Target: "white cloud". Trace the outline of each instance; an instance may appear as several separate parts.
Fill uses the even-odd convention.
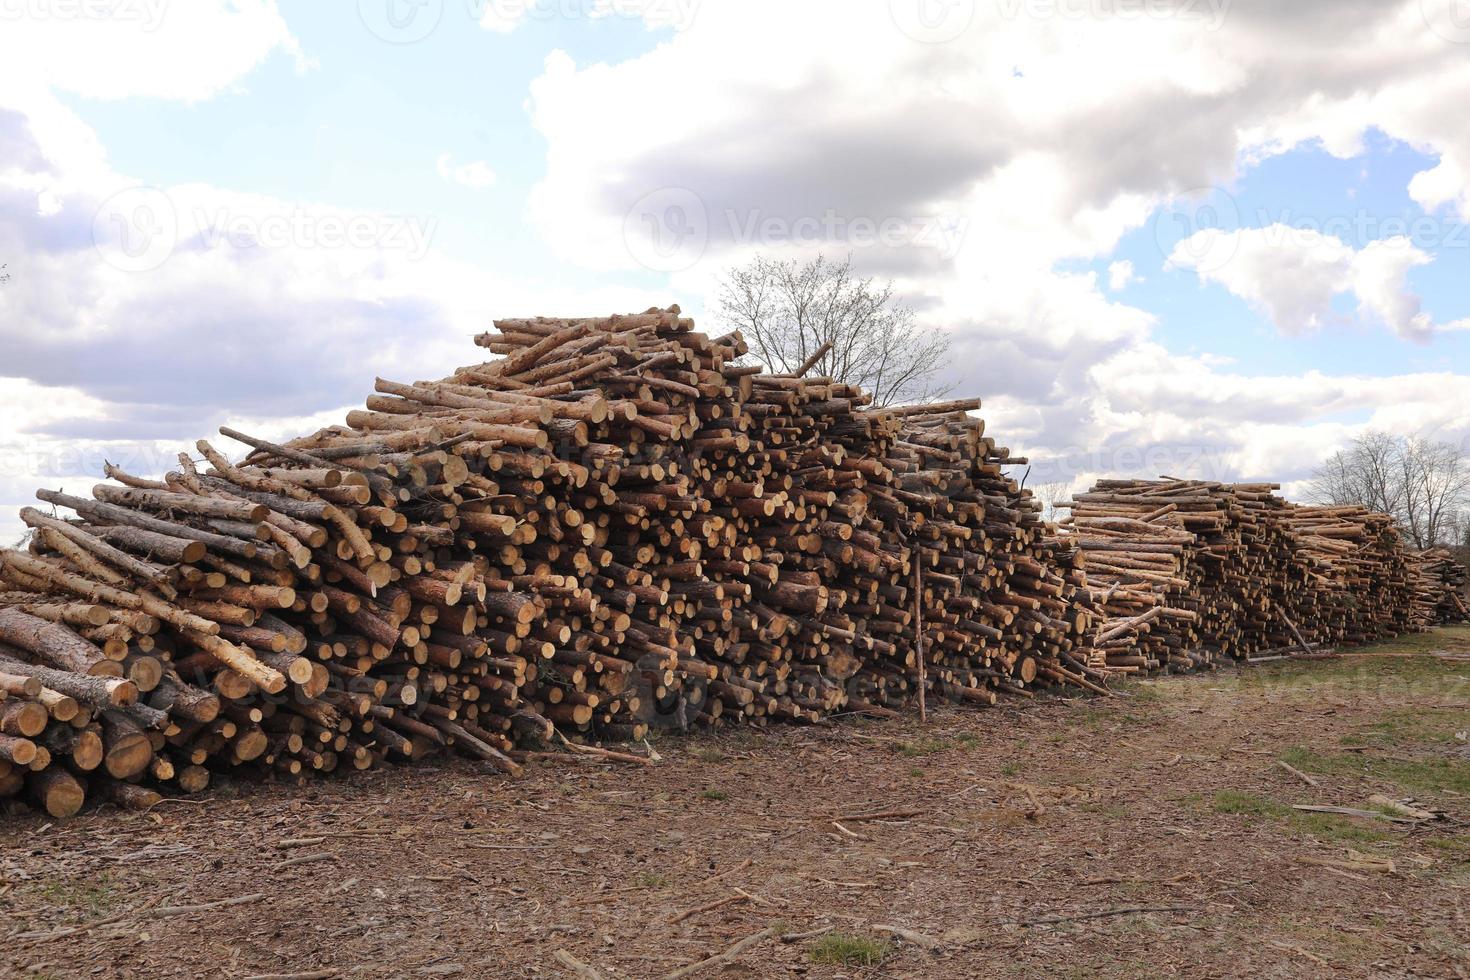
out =
[[[1432,263],[1431,257],[1411,244],[1408,238],[1397,237],[1368,243],[1353,259],[1352,290],[1358,297],[1361,309],[1369,311],[1403,338],[1423,343],[1430,339],[1435,330],[1431,317],[1422,311],[1420,298],[1408,291],[1407,278],[1412,268]]]
[[[463,164],[457,164],[454,160],[452,154],[446,152],[439,155],[436,161],[437,170],[440,177],[451,182],[476,190],[488,188],[495,185],[498,177],[485,161],[473,161]]]
[[[495,33],[508,34],[512,32],[522,23],[529,13],[534,0],[484,0],[479,23],[480,27]]]
[[[1227,232],[1216,229],[1203,230],[1178,243],[1168,262],[1172,266],[1194,269],[1202,280],[1218,283],[1262,312],[1285,334],[1298,335],[1316,331],[1342,318],[1332,310],[1333,297],[1350,293],[1356,297],[1359,313],[1367,319],[1380,321],[1404,339],[1420,342],[1429,340],[1435,329],[1430,317],[1421,311],[1420,299],[1408,291],[1407,276],[1412,268],[1430,263],[1432,258],[1401,236],[1375,241],[1356,251],[1337,237],[1308,228],[1296,228],[1278,223],[1264,227]]]
[[[279,48],[293,56],[300,70],[311,66],[279,13],[275,0],[93,0],[70,4],[53,0],[16,0],[5,5],[0,31],[0,88],[11,96],[52,86],[89,98],[106,99],[153,97],[192,102],[210,98],[237,80]]]
[[[1343,158],[1362,152],[1370,128],[1440,157],[1439,168],[1416,178],[1413,194],[1425,206],[1470,208],[1457,174],[1470,172],[1470,133],[1446,107],[1470,100],[1468,50],[1427,29],[1419,0],[1234,0],[1213,32],[1200,23],[1198,3],[1154,4],[1145,17],[1066,16],[1067,5],[933,4],[931,12],[962,17],[936,27],[897,16],[907,5],[749,0],[739,4],[703,4],[688,27],[641,57],[618,63],[579,64],[563,51],[549,55],[528,101],[534,123],[547,141],[547,173],[531,194],[527,213],[563,258],[591,269],[665,271],[678,297],[712,297],[719,270],[756,253],[848,252],[862,271],[892,279],[925,319],[954,333],[951,380],[986,399],[984,413],[1004,441],[1055,453],[1079,443],[1108,456],[1085,472],[1148,471],[1139,447],[1208,455],[1215,475],[1296,478],[1355,428],[1343,416],[1368,406],[1380,422],[1393,404],[1402,404],[1401,426],[1446,425],[1444,389],[1470,390],[1466,376],[1254,378],[1235,374],[1209,353],[1180,359],[1149,341],[1154,317],[1111,296],[1129,281],[1122,265],[1099,277],[1068,272],[1069,263],[1107,261],[1128,232],[1157,233],[1162,261],[1180,236],[1149,224],[1161,204],[1199,188],[1228,188],[1243,169],[1309,142]],[[1221,275],[1287,330],[1308,331],[1333,322],[1335,296],[1409,339],[1423,338],[1427,322],[1404,279],[1423,254],[1385,244],[1360,250],[1323,235],[1303,247],[1228,256]],[[949,253],[916,242],[855,248],[848,230],[858,218],[945,219],[964,232]],[[786,232],[801,219],[846,218],[826,240],[794,242]],[[1239,242],[1201,238],[1194,246],[1227,250]],[[750,50],[762,51],[762,73],[749,72]]]
[[[1142,278],[1136,274],[1133,263],[1129,260],[1120,260],[1108,264],[1108,279],[1109,289],[1114,292],[1121,291],[1134,282],[1141,282]]]
[[[1350,287],[1353,250],[1336,237],[1277,224],[1264,228],[1225,232],[1214,228],[1201,231],[1180,242],[1167,260],[1170,266],[1194,269],[1203,280],[1218,283],[1262,312],[1285,334],[1303,334],[1319,329],[1332,319],[1332,297]]]

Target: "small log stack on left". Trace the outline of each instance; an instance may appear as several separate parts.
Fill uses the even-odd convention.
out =
[[[113,467],[88,499],[44,490],[37,495],[45,503],[77,513],[70,521],[27,507],[20,517],[34,531],[27,551],[0,551],[0,733],[0,796],[21,794],[53,816],[70,816],[89,795],[136,807],[150,805],[158,795],[135,784],[141,779],[191,792],[207,786],[211,760],[236,765],[265,759],[288,771],[332,767],[340,757],[363,766],[372,753],[349,737],[343,714],[358,705],[350,693],[329,690],[329,666],[305,657],[308,638],[281,618],[282,613],[338,610],[347,618],[379,626],[387,652],[398,645],[390,608],[373,596],[385,558],[351,505],[370,491],[365,475],[328,466],[282,472],[234,466],[206,442],[197,447],[213,468],[201,473],[185,455],[178,471],[159,481],[140,479]],[[412,703],[415,692],[407,683],[395,695]]]

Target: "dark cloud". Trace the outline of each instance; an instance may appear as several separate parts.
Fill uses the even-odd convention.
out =
[[[712,246],[747,243],[762,221],[773,220],[789,224],[805,219],[825,219],[829,212],[841,221],[927,218],[935,213],[938,203],[959,196],[1011,156],[1014,150],[998,124],[973,106],[936,93],[890,111],[877,106],[866,112],[844,104],[845,93],[835,81],[819,78],[796,90],[781,93],[780,111],[765,117],[756,129],[691,130],[675,148],[659,147],[634,158],[606,178],[600,190],[601,205],[610,214],[625,214],[645,195],[673,187],[695,192],[706,209]]]
[[[1279,0],[1212,0],[1227,4],[1224,15],[1232,29],[1245,26],[1277,36],[1288,32],[1307,42],[1336,43],[1347,38],[1366,33],[1397,17],[1403,6],[1381,0],[1292,0],[1286,3]],[[1209,0],[1173,0],[1179,9],[1186,13],[1203,8]],[[1303,29],[1308,29],[1307,36],[1303,37]]]
[[[124,301],[108,313],[91,313],[106,320],[102,328],[70,329],[63,309],[24,310],[21,319],[0,325],[0,340],[5,352],[0,375],[26,378],[46,386],[70,386],[117,405],[213,408],[263,416],[308,414],[361,399],[375,372],[394,373],[427,367],[415,346],[423,338],[441,339],[450,333],[442,312],[431,299],[408,298],[376,303],[342,297],[302,301],[264,277],[258,287],[231,278],[221,281],[160,282],[158,291]]]
[[[21,430],[22,434],[62,439],[85,439],[98,441],[169,440],[179,441],[180,445],[198,438],[203,432],[212,430],[223,416],[215,413],[201,413],[196,409],[161,406],[128,405],[125,409],[134,414],[127,418],[102,419],[92,418],[68,418],[37,425]]]

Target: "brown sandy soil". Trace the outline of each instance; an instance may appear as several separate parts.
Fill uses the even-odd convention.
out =
[[[514,781],[458,761],[317,782],[299,790],[269,784],[223,783],[198,799],[165,802],[146,815],[99,811],[59,825],[21,814],[0,826],[0,975],[44,977],[179,977],[284,974],[354,977],[574,977],[553,955],[563,948],[607,978],[661,977],[774,925],[790,934],[833,928],[826,937],[763,940],[703,977],[1466,977],[1470,961],[1470,628],[1415,637],[1340,660],[1287,663],[1131,684],[1115,699],[1051,699],[981,711],[941,708],[928,724],[864,722],[654,740],[659,765],[541,764]],[[1423,825],[1292,811],[1291,803],[1369,807],[1373,793],[1412,799],[1447,816]],[[935,948],[876,929],[886,924],[924,934]],[[245,901],[193,912],[163,911],[231,899]],[[1284,760],[1319,783],[1313,787],[1276,763]],[[1046,921],[1139,907],[1158,910]],[[857,820],[880,809],[910,815]]]

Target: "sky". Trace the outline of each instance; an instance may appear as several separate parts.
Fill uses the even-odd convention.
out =
[[[86,491],[108,459],[138,473],[160,473],[223,423],[277,439],[336,422],[371,391],[373,378],[433,379],[477,358],[470,338],[497,317],[625,313],[676,302],[714,333],[721,273],[754,257],[849,257],[953,342],[944,380],[983,402],[988,434],[1033,460],[1029,481],[1083,487],[1107,475],[1275,481],[1300,499],[1316,464],[1368,427],[1470,445],[1470,70],[1470,0],[581,0],[0,0],[0,543],[20,537],[17,513],[39,486]]]

